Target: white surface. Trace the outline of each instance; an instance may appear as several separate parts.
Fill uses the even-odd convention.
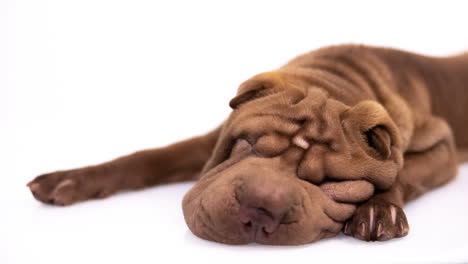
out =
[[[220,1],[206,2],[196,1],[161,3],[154,1],[102,1],[94,0],[72,1],[3,1],[0,5],[0,200],[2,211],[0,218],[0,263],[177,263],[250,263],[254,261],[265,263],[383,262],[468,262],[468,212],[466,203],[468,196],[468,166],[464,166],[456,181],[421,198],[405,207],[411,230],[408,237],[382,243],[367,243],[343,236],[300,247],[228,246],[199,240],[189,232],[183,220],[180,201],[191,184],[179,184],[120,194],[107,200],[88,202],[65,208],[46,206],[34,201],[24,184],[35,176],[45,172],[97,163],[140,149],[160,146],[207,131],[221,122],[229,112],[227,105],[239,83],[257,73],[278,67],[296,55],[329,44],[353,42],[397,47],[434,55],[444,55],[468,49],[466,2],[434,3],[428,1],[398,2],[335,3],[328,1],[309,1],[302,3],[241,2],[235,1],[228,5]]]

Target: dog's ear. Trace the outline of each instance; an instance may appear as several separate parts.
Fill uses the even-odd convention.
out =
[[[391,138],[389,132],[385,127],[378,125],[364,132],[366,142],[368,146],[377,151],[378,152],[381,158],[386,159],[390,158],[391,154],[391,145],[392,143]]]
[[[250,101],[272,94],[276,92],[281,84],[281,78],[280,73],[276,72],[266,72],[255,76],[241,84],[239,88],[236,96],[231,100],[229,104],[232,109],[236,109],[241,105]]]
[[[382,160],[386,160],[392,157],[392,153],[398,156],[401,149],[401,138],[398,130],[392,119],[382,105],[373,101],[363,101],[349,109],[345,114],[346,116],[344,121],[349,127],[351,133],[352,133],[368,154]]]

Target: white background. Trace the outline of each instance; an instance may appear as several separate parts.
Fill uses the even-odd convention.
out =
[[[326,45],[344,43],[359,43],[390,46],[432,55],[449,55],[468,49],[468,3],[447,1],[367,1],[309,1],[303,2],[243,1],[156,1],[48,0],[12,1],[0,0],[0,263],[176,263],[250,263],[254,261],[263,263],[386,262],[468,262],[468,215],[466,202],[468,197],[468,166],[462,167],[460,175],[456,181],[411,203],[405,209],[412,229],[407,237],[387,242],[368,243],[342,236],[299,247],[227,246],[198,239],[189,232],[183,220],[180,201],[192,183],[156,187],[139,192],[123,193],[106,200],[87,202],[64,208],[42,205],[34,200],[24,185],[36,175],[58,169],[67,169],[100,162],[141,149],[160,146],[207,131],[215,127],[229,114],[228,101],[234,94],[239,83],[257,73],[274,69],[299,54]]]

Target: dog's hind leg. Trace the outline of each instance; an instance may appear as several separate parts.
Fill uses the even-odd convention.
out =
[[[440,119],[431,117],[424,125],[418,127],[415,132],[412,142],[409,149],[404,155],[405,163],[403,168],[399,173],[395,182],[390,189],[377,194],[365,203],[359,206],[352,218],[345,225],[343,230],[345,234],[350,235],[363,240],[378,240],[382,241],[397,237],[405,236],[408,232],[409,228],[406,217],[402,209],[403,205],[407,202],[418,197],[428,191],[446,183],[455,177],[457,170],[457,165],[456,151],[453,138],[451,131],[446,122]]]
[[[45,203],[60,205],[68,205],[75,202],[95,198],[104,198],[120,190],[131,189],[137,189],[158,184],[191,180],[195,180],[210,156],[217,141],[221,127],[205,135],[193,138],[161,148],[141,151],[102,164],[64,171],[58,171],[38,176],[27,185],[36,199]]]
[[[457,150],[458,154],[457,153],[458,158],[458,162],[461,163],[463,163],[468,162],[468,148],[462,148],[464,149],[459,149]]]

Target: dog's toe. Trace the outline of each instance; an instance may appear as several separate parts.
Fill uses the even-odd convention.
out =
[[[74,181],[70,179],[65,179],[58,184],[51,193],[49,197],[49,200],[51,200],[53,204],[58,205],[68,205],[74,202],[75,185],[76,185]]]

